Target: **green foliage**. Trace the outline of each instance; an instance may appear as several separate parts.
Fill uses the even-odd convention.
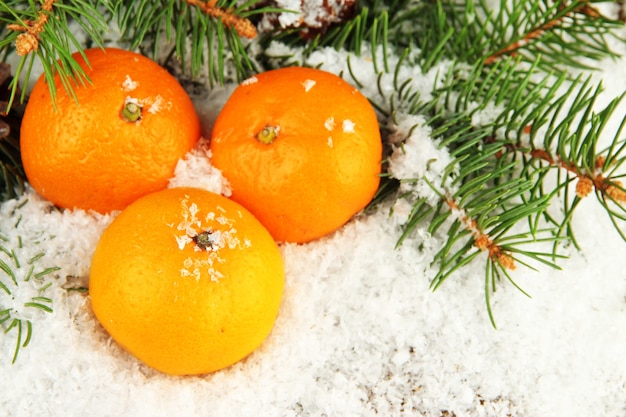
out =
[[[221,13],[214,15],[202,10],[192,0],[100,0],[93,2],[82,0],[31,0],[25,5],[23,1],[12,0],[0,3],[0,52],[7,53],[14,48],[20,35],[44,19],[41,32],[34,33],[39,40],[37,48],[23,56],[14,72],[26,79],[30,79],[36,57],[42,65],[45,77],[51,86],[55,74],[59,75],[67,93],[72,94],[74,86],[88,82],[88,78],[72,56],[72,52],[90,46],[103,47],[109,35],[109,26],[115,24],[121,32],[118,42],[133,50],[145,50],[147,55],[155,57],[163,55],[161,48],[171,47],[170,57],[175,57],[185,70],[190,70],[192,76],[199,76],[203,68],[207,68],[207,77],[210,83],[223,82],[233,67],[238,80],[246,77],[255,69],[246,52],[246,44],[238,32],[237,22],[247,22],[255,16],[280,10],[272,7],[256,7],[262,0],[252,0],[243,2],[219,0],[214,7]],[[10,107],[18,90],[17,79],[12,85]],[[86,40],[81,42],[75,35],[79,27]],[[16,25],[24,29],[18,31],[10,25]],[[47,3],[51,3],[50,10],[45,9]]]
[[[254,71],[254,66],[247,54],[245,41],[234,27],[228,24],[223,20],[202,12],[195,6],[184,1],[168,0],[154,1],[116,0],[114,15],[122,33],[122,38],[128,40],[130,49],[149,47],[154,58],[158,56],[163,44],[173,45],[170,55],[177,57],[183,68],[188,69],[193,77],[200,76],[205,67],[209,83],[224,82],[231,68],[235,71],[234,78],[241,80],[249,76]],[[252,0],[243,3],[234,1],[217,1],[216,8],[228,11],[228,15],[245,21],[256,15],[278,11],[271,7],[255,7],[261,0]]]
[[[55,2],[51,11],[42,11],[42,3],[32,0],[26,4],[22,1],[12,0],[0,3],[0,51],[8,51],[15,47],[18,38],[23,32],[19,30],[13,30],[10,25],[16,25],[25,28],[33,26],[28,22],[41,22],[45,20],[41,30],[36,35],[38,46],[33,52],[22,56],[18,65],[14,72],[15,76],[11,88],[10,108],[18,91],[18,76],[23,75],[25,79],[30,79],[36,57],[43,66],[46,79],[52,86],[55,73],[59,75],[68,92],[72,91],[72,83],[83,83],[89,80],[71,56],[72,50],[80,50],[84,49],[84,44],[76,38],[73,24],[78,25],[92,42],[99,46],[103,46],[103,35],[108,27],[105,14],[111,7],[108,0],[101,0],[95,4],[84,0],[67,0],[60,2]],[[25,99],[26,90],[22,89],[21,101]],[[50,89],[53,94],[56,90]]]

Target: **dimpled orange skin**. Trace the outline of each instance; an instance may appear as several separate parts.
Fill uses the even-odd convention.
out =
[[[104,232],[96,248],[91,265],[89,289],[93,310],[100,323],[121,346],[148,365],[162,372],[174,375],[191,375],[208,373],[227,367],[247,356],[259,346],[270,332],[276,318],[283,292],[284,272],[281,255],[272,237],[252,215],[235,202],[216,194],[194,188],[175,188],[157,192],[141,198],[124,210]],[[209,229],[226,237],[211,250],[202,250],[187,238],[190,230],[200,232]]]
[[[55,76],[56,96],[54,104],[43,75],[35,84],[26,107],[21,129],[21,151],[24,168],[29,182],[37,192],[60,207],[90,209],[103,213],[122,209],[140,196],[165,188],[174,171],[177,161],[193,148],[200,136],[200,123],[191,100],[175,78],[153,61],[139,54],[114,48],[90,49],[85,51],[91,69],[87,68],[84,60],[77,51],[74,56],[91,80],[91,84],[74,86],[77,102],[66,93],[57,75]],[[142,118],[136,122],[126,121],[119,115],[128,97],[143,103]]]
[[[369,203],[377,191],[381,166],[382,144],[376,115],[371,105],[359,91],[337,76],[320,70],[298,67],[288,67],[258,74],[237,87],[220,113],[214,126],[210,143],[213,163],[230,183],[233,199],[249,209],[266,227],[277,241],[304,243],[323,236],[339,228]],[[278,128],[277,138],[270,144],[261,143],[256,136],[267,126]]]

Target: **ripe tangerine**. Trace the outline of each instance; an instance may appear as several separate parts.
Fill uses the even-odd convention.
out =
[[[103,233],[93,256],[90,274],[89,291],[94,313],[102,325],[121,346],[151,367],[166,373],[176,375],[203,374],[224,368],[246,357],[260,345],[272,328],[280,305],[284,282],[284,271],[281,255],[275,242],[265,228],[244,207],[222,196],[196,188],[172,188],[142,197],[123,210]]]
[[[200,136],[200,123],[192,102],[177,80],[155,62],[139,54],[114,48],[84,50],[86,59],[77,51],[73,56],[91,81],[85,85],[72,82],[75,97],[68,95],[58,74],[54,78],[56,93],[53,99],[43,74],[35,84],[26,106],[21,128],[21,154],[25,171],[29,182],[37,192],[60,207],[90,209],[103,213],[122,209],[139,197],[166,187],[179,159],[193,148]]]
[[[278,241],[307,242],[325,235],[339,228],[369,203],[377,191],[381,169],[382,145],[377,117],[370,103],[361,93],[338,76],[321,70],[299,67],[288,67],[261,73],[245,81],[236,88],[217,117],[210,142],[213,163],[230,183],[233,199],[251,211]]]

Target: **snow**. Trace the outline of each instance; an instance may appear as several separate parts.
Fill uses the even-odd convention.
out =
[[[129,92],[134,90],[138,87],[139,83],[136,81],[132,80],[132,78],[127,74],[122,84],[122,89]]]
[[[245,86],[246,85],[250,85],[255,83],[258,82],[258,79],[254,76],[251,77],[243,81],[241,84]]]
[[[354,133],[355,123],[348,119],[347,119],[342,122],[342,128],[343,132],[348,133]]]
[[[334,118],[332,117],[330,117],[325,120],[324,125],[327,130],[331,131],[334,129],[335,123]]]
[[[265,31],[270,30],[277,25],[283,28],[292,27],[319,28],[325,27],[332,23],[341,22],[340,16],[349,9],[349,5],[356,2],[318,0],[276,0],[273,5],[289,12],[279,13],[276,19],[268,19],[265,15],[260,24],[261,30]]]
[[[100,235],[116,214],[104,215],[89,212],[57,210],[29,189],[23,197],[0,204],[0,246],[14,250],[22,265],[42,251],[46,254],[36,262],[39,268],[58,266],[62,269],[40,280],[20,281],[19,296],[22,300],[33,296],[43,284],[52,283],[44,295],[53,299],[53,314],[12,305],[17,315],[33,322],[33,338],[12,366],[15,331],[0,335],[0,416],[151,416],[438,416],[477,417],[481,416],[552,417],[626,416],[626,331],[626,257],[622,256],[625,246],[600,206],[591,198],[583,200],[573,221],[582,249],[564,248],[570,257],[560,262],[562,271],[539,266],[537,272],[519,267],[513,277],[533,298],[526,297],[510,285],[501,284],[492,301],[498,329],[491,327],[485,307],[483,257],[453,275],[434,293],[428,287],[435,272],[430,263],[442,240],[419,227],[399,248],[395,246],[411,205],[404,199],[383,204],[375,211],[360,214],[337,232],[306,245],[284,244],[280,247],[286,270],[285,294],[275,326],[265,343],[246,359],[225,370],[198,377],[171,377],[155,372],[133,358],[112,341],[92,315],[88,295],[65,288],[87,285],[90,258]],[[422,179],[436,183],[451,157],[438,147],[422,116],[402,114],[402,107],[391,130],[390,172],[402,180],[408,194],[438,198]],[[178,165],[170,187],[194,186],[229,195],[228,183],[211,164],[205,140]],[[607,87],[597,106],[601,106],[626,89],[626,58],[601,63],[604,70],[592,76]],[[350,57],[352,68],[368,98],[379,101],[381,93],[366,54]],[[397,75],[427,98],[435,86],[436,72],[445,70],[445,63],[423,75],[419,68],[402,68]],[[226,85],[197,102],[205,135],[233,85]],[[347,74],[346,53],[321,48],[306,63],[339,74]],[[381,86],[385,95],[392,90],[391,78],[383,77]],[[626,114],[625,101],[615,114]],[[607,138],[620,120],[607,127]],[[277,51],[288,48],[275,42],[273,48]],[[3,250],[0,259],[13,262]],[[614,48],[626,54],[624,44]],[[0,301],[7,299],[0,288]]]
[[[315,85],[317,83],[313,80],[307,79],[302,84],[306,92],[310,91]]]

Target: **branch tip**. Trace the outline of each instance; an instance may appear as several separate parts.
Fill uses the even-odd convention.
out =
[[[531,30],[520,39],[512,42],[485,58],[484,63],[486,65],[491,65],[503,56],[508,55],[513,57],[516,56],[518,50],[522,49],[532,41],[541,38],[545,33],[562,24],[565,18],[570,16],[573,14],[581,14],[587,16],[592,19],[596,19],[601,17],[601,13],[596,9],[589,5],[587,1],[585,1],[569,12],[559,17],[554,18]]]
[[[587,176],[580,176],[576,185],[576,189],[575,190],[576,194],[579,198],[583,198],[590,194],[594,187],[594,181]]]
[[[201,11],[210,16],[218,19],[222,21],[222,23],[228,27],[232,28],[241,36],[250,39],[257,37],[257,31],[254,25],[249,20],[236,15],[230,10],[225,10],[217,6],[217,0],[212,0],[205,2],[201,0],[186,0],[188,5],[198,7]]]
[[[626,203],[626,193],[624,190],[620,181],[613,181],[612,184],[606,187],[605,192],[610,198],[617,202],[622,203]]]
[[[507,253],[503,250],[501,246],[497,245],[489,235],[480,230],[475,219],[471,219],[467,215],[452,198],[446,198],[446,204],[449,206],[450,210],[459,214],[458,218],[463,224],[466,230],[470,231],[474,237],[474,246],[480,250],[488,252],[488,255],[491,260],[498,263],[503,267],[510,270],[514,270],[516,267],[514,259]]]
[[[46,0],[37,15],[37,19],[33,21],[28,19],[24,21],[25,26],[17,24],[11,24],[7,25],[7,29],[13,31],[24,32],[17,36],[15,45],[17,54],[20,56],[24,56],[34,51],[37,51],[39,46],[39,35],[44,29],[44,25],[48,22],[49,15],[56,0]]]

